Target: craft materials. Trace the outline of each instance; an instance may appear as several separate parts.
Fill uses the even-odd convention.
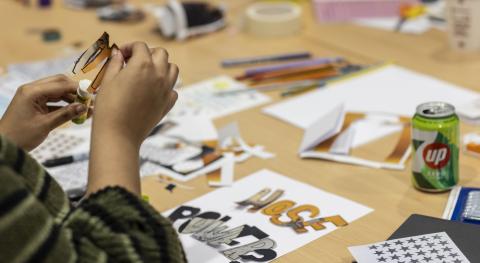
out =
[[[97,88],[99,87],[105,73],[106,67],[109,62],[110,56],[113,50],[119,48],[114,44],[110,47],[108,33],[104,32],[101,37],[78,58],[73,66],[72,73],[76,75],[79,73],[84,74],[89,72],[94,69],[99,65],[103,63],[102,67],[95,77],[94,80],[89,83],[84,81],[78,85],[89,84],[87,88],[79,86],[77,90],[76,102],[82,103],[89,107],[92,100],[91,94],[95,93]],[[82,124],[87,118],[88,111],[72,121],[77,124]]]
[[[328,84],[328,88],[318,89],[291,99],[274,104],[263,109],[263,112],[274,117],[303,129],[310,127],[324,114],[332,110],[340,104],[345,103],[345,112],[375,113],[388,115],[413,117],[416,106],[426,101],[445,101],[455,106],[467,104],[480,98],[480,94],[426,75],[422,74],[394,65],[388,65],[371,69],[367,69]],[[354,143],[354,147],[364,144],[392,133],[398,132],[404,127],[400,125],[369,125],[357,127]],[[461,117],[465,112],[458,109],[457,112]]]
[[[77,90],[75,99],[75,103],[79,103],[85,105],[88,109],[92,103],[93,95],[88,92],[87,90],[90,86],[92,82],[89,80],[85,79],[80,81]],[[88,116],[88,110],[87,110],[79,116],[71,121],[77,124],[81,124],[84,123]]]
[[[61,33],[59,30],[55,29],[46,29],[42,31],[42,38],[44,42],[53,42],[57,41],[61,39]]]
[[[192,262],[201,261],[212,263],[222,263],[258,260],[269,262],[335,230],[340,227],[349,227],[348,224],[371,212],[370,208],[289,178],[268,170],[261,170],[236,182],[230,187],[218,189],[163,213],[168,217],[177,231],[184,247],[196,249],[185,249],[187,260]]]
[[[446,232],[433,233],[396,239],[366,245],[349,247],[348,249],[359,263],[386,263],[409,262],[443,262],[466,263],[470,262]]]
[[[314,11],[318,22],[335,22],[348,21],[358,18],[391,17],[398,16],[398,10],[402,4],[416,4],[420,1],[414,0],[313,0]]]
[[[466,0],[458,1],[448,0],[446,3],[447,25],[447,31],[450,45],[454,50],[465,51],[476,51],[480,50],[480,1],[472,0]]]
[[[409,119],[405,117],[377,115],[345,112],[345,106],[341,104],[331,111],[326,113],[306,130],[299,151],[299,155],[303,158],[314,158],[369,167],[379,169],[390,169],[399,170],[404,169],[404,163],[408,158],[410,151],[410,130]],[[373,130],[392,125],[396,128],[400,126],[400,135],[389,152],[380,158],[370,158],[351,155],[350,150],[355,144],[355,136],[360,137],[362,129],[368,128]]]
[[[127,4],[116,4],[97,9],[97,16],[102,20],[108,21],[127,22],[138,22],[143,20],[145,16],[144,12],[138,9],[131,5]]]
[[[316,85],[322,85],[324,82],[324,80],[303,80],[299,81],[294,81],[283,83],[270,84],[251,87],[244,89],[240,89],[225,91],[220,91],[215,93],[215,95],[220,96],[224,96],[237,94],[242,93],[247,93],[259,91],[264,92],[268,91],[293,89],[297,87],[300,87]]]
[[[395,29],[396,32],[400,32],[402,29],[402,27],[408,20],[413,19],[422,15],[426,13],[426,8],[425,6],[420,4],[414,5],[405,4],[400,7],[400,17],[399,21],[396,26]]]
[[[480,134],[476,133],[469,133],[464,136],[463,143],[464,147],[463,147],[465,152],[474,156],[479,157],[480,157]]]
[[[187,117],[194,118],[202,117],[211,119],[220,117],[243,110],[263,104],[271,100],[269,97],[258,92],[248,92],[248,94],[239,93],[231,96],[218,96],[217,93],[241,90],[249,90],[244,84],[238,82],[227,76],[220,76],[184,87],[178,91],[179,96],[175,105],[166,117],[171,118],[185,118]]]
[[[226,24],[225,17],[225,10],[221,7],[217,7],[207,2],[195,1],[190,1],[182,2],[175,0],[169,0],[166,5],[157,6],[153,6],[150,8],[156,18],[161,33],[164,37],[179,40],[183,40],[187,38],[214,32],[224,28]]]
[[[84,153],[82,154],[70,155],[68,156],[50,159],[49,159],[42,163],[45,167],[53,167],[68,164],[81,161],[88,160],[89,156],[89,154],[88,153]]]
[[[451,192],[442,217],[445,219],[462,222],[475,224],[480,225],[480,188],[458,186],[453,188]]]
[[[282,98],[283,97],[286,97],[294,95],[298,95],[303,93],[309,91],[326,86],[326,83],[324,82],[317,85],[308,85],[300,86],[289,88],[285,91],[281,93]]]
[[[30,153],[39,163],[43,163],[48,160],[63,157],[70,155],[76,155],[76,154],[88,152],[90,141],[90,130],[84,129],[74,130],[65,131],[67,130],[57,129],[59,130],[52,131],[46,139],[36,148],[32,151]]]
[[[465,223],[447,220],[415,214],[409,217],[389,238],[389,240],[432,233],[439,232],[446,232],[451,239],[466,257],[471,262],[480,262],[480,253],[478,253],[478,244],[480,240],[480,229],[478,225],[466,224]],[[448,251],[448,247],[445,252],[454,252],[452,251]],[[449,262],[456,262],[454,261],[446,261]],[[421,260],[419,263],[423,263]]]
[[[173,181],[173,179],[167,176],[162,175],[158,175],[157,178],[158,182],[163,183],[161,184],[166,184],[165,188],[167,191],[166,187],[171,188],[173,187],[168,185],[174,185],[174,188],[178,188],[186,190],[192,190],[195,188],[187,185],[186,185]]]
[[[283,36],[291,35],[297,33],[301,30],[302,24],[301,16],[302,12],[300,5],[285,1],[281,2],[265,2],[255,3],[247,7],[245,14],[245,31],[256,36],[264,37]]]
[[[222,61],[221,65],[224,67],[232,67],[248,65],[254,64],[265,63],[277,62],[293,60],[310,59],[313,55],[309,52],[298,52],[294,53],[290,53],[284,54],[253,57],[246,58],[230,59]]]
[[[413,150],[412,155],[413,160],[412,165],[412,181],[415,187],[421,190],[431,192],[439,192],[449,190],[457,184],[459,179],[459,120],[452,105],[442,102],[427,102],[419,105],[413,118],[412,123],[413,132],[412,139]]]
[[[274,65],[253,68],[245,70],[245,74],[236,78],[238,80],[242,80],[253,76],[259,74],[274,72],[279,70],[292,69],[302,67],[312,66],[319,65],[325,65],[339,63],[345,61],[342,57],[335,57],[331,58],[321,58],[305,60]]]

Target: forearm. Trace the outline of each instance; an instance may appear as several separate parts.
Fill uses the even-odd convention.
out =
[[[126,137],[116,133],[107,131],[103,132],[96,131],[94,123],[92,134],[89,168],[89,172],[87,194],[90,194],[108,186],[120,186],[138,195],[140,194],[139,157],[139,151],[140,143],[130,140]]]

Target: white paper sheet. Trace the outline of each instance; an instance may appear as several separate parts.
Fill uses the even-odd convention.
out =
[[[264,108],[262,112],[304,129],[310,126],[324,114],[330,111],[340,103],[344,103],[348,112],[373,113],[382,113],[407,116],[413,116],[418,105],[424,102],[433,101],[444,101],[455,105],[465,105],[479,98],[480,94],[429,76],[422,74],[394,65],[389,65],[357,77],[333,83],[326,88],[310,92],[304,95]],[[358,146],[372,140],[389,134],[394,131],[398,131],[399,127],[386,126],[380,123],[376,127],[369,125],[364,128],[357,126],[354,145]],[[463,114],[459,109],[458,114]]]
[[[217,131],[214,125],[210,119],[201,116],[195,117],[188,116],[186,117],[180,117],[172,119],[178,125],[166,131],[165,131],[164,135],[169,136],[175,136],[183,138],[192,141],[199,142],[204,141],[217,140],[218,136]]]
[[[267,236],[263,237],[273,240],[277,245],[273,248],[274,254],[274,259],[301,247],[337,229],[332,223],[324,223],[325,228],[317,231],[310,227],[306,233],[296,233],[291,227],[272,224],[269,217],[260,211],[254,212],[247,211],[248,208],[238,206],[236,202],[243,201],[265,188],[269,188],[272,192],[281,189],[286,192],[276,201],[289,200],[295,202],[295,208],[301,205],[313,205],[320,209],[320,214],[314,218],[339,215],[346,221],[350,223],[372,211],[370,208],[333,194],[291,179],[269,170],[261,170],[234,183],[232,187],[219,189],[186,203],[181,207],[175,208],[163,213],[166,217],[187,207],[201,210],[196,213],[199,217],[194,220],[201,220],[200,217],[207,218],[213,215],[217,218],[221,218],[225,216],[231,217],[224,225],[229,229],[245,225],[255,227]],[[193,238],[191,233],[186,233],[189,227],[181,229],[180,237],[189,262],[196,263],[204,263],[239,262],[254,262],[249,260],[229,259],[221,252],[260,240],[252,236],[237,238],[238,234],[231,234],[232,241],[238,241],[239,243],[227,245],[221,244],[215,247],[208,245],[203,241]],[[174,227],[178,230],[189,218],[175,220]],[[213,235],[208,241],[219,240],[218,235],[223,236],[217,231],[208,232]],[[306,221],[312,219],[307,211],[301,214]],[[280,220],[288,222],[289,218],[283,214]],[[252,252],[247,255],[261,257],[257,252]],[[190,213],[190,218],[195,215]],[[189,215],[185,211],[183,215]],[[221,229],[226,233],[227,229]]]
[[[391,240],[382,242],[359,246],[349,247],[350,251],[358,263],[393,263],[404,262],[419,263],[423,262],[442,263],[468,263],[470,262],[452,240],[445,232],[428,234]]]
[[[408,20],[402,25],[400,33],[414,34],[418,35],[422,34],[430,29],[436,26],[428,18],[427,16],[422,16],[417,18]],[[395,31],[397,25],[399,21],[399,17],[388,17],[386,18],[368,18],[355,20],[354,23],[359,25],[381,29],[388,31]]]
[[[210,79],[184,87],[178,91],[178,100],[168,116],[172,118],[190,116],[194,117],[201,116],[212,118],[217,118],[263,104],[271,100],[269,97],[258,92],[239,93],[230,95],[217,95],[216,93],[220,91],[236,90],[241,89],[246,89],[245,85],[227,76],[221,76]]]

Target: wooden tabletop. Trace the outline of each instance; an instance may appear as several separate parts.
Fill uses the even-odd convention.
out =
[[[227,58],[282,53],[293,51],[311,51],[317,56],[343,56],[354,62],[367,64],[390,60],[409,68],[476,90],[480,90],[480,54],[462,54],[451,51],[448,47],[445,34],[435,29],[419,36],[399,34],[345,24],[333,25],[315,23],[312,12],[306,4],[304,8],[304,28],[299,35],[281,38],[260,38],[245,34],[239,28],[244,7],[251,1],[229,1],[229,27],[220,32],[182,42],[166,41],[155,30],[155,21],[150,15],[143,22],[136,24],[118,24],[98,21],[94,11],[68,10],[57,0],[53,8],[44,10],[23,7],[14,1],[0,1],[0,67],[12,63],[52,58],[72,53],[75,41],[81,43],[80,51],[85,48],[104,31],[109,32],[113,40],[119,44],[136,40],[146,41],[150,46],[161,46],[168,49],[172,61],[179,65],[182,79],[188,84],[221,74],[236,75],[240,70],[224,70],[219,65],[221,60]],[[264,145],[270,151],[276,153],[276,158],[268,160],[252,159],[235,167],[235,178],[239,179],[263,168],[271,169],[287,176],[371,207],[374,212],[299,249],[279,258],[276,262],[351,262],[352,258],[347,250],[347,246],[385,240],[408,216],[414,213],[441,217],[449,193],[429,194],[415,190],[410,181],[410,161],[404,171],[378,170],[316,160],[301,160],[296,154],[302,135],[302,130],[262,114],[259,107],[214,120],[217,127],[235,121],[239,123],[242,135],[246,141]],[[160,211],[175,207],[215,189],[208,187],[204,176],[185,183],[195,190],[176,189],[173,194],[165,190],[164,185],[151,178],[145,179],[142,184],[144,193],[149,195],[152,204]],[[460,154],[460,184],[467,186],[480,186],[480,167],[478,159]],[[61,30],[62,38],[59,42],[44,43],[35,29],[55,28]],[[385,142],[380,140],[358,150],[364,154],[375,153]],[[462,124],[462,133],[480,129]],[[274,102],[279,100],[278,93],[270,92]],[[155,2],[139,0],[135,3]]]

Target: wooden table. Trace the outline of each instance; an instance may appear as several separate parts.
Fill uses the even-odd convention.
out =
[[[104,31],[108,31],[117,44],[138,40],[146,41],[150,46],[162,46],[169,50],[171,60],[179,65],[183,81],[187,84],[222,74],[234,75],[241,71],[221,69],[219,62],[225,58],[239,57],[307,50],[318,56],[343,56],[355,62],[364,63],[392,60],[403,66],[479,91],[480,73],[480,54],[460,54],[449,50],[444,33],[434,30],[420,36],[405,35],[348,25],[319,25],[314,22],[310,9],[304,9],[305,27],[299,35],[282,38],[258,38],[244,34],[238,28],[241,12],[250,1],[230,1],[229,16],[230,26],[221,32],[183,42],[166,41],[154,32],[155,22],[151,16],[140,24],[119,24],[99,22],[94,11],[78,11],[65,9],[58,1],[53,9],[43,10],[23,7],[11,1],[0,1],[0,66],[18,62],[51,58],[72,52],[72,43],[79,41],[83,43],[80,49],[84,49]],[[372,213],[309,244],[278,259],[277,262],[351,262],[352,258],[346,248],[351,245],[384,240],[412,213],[441,217],[449,193],[429,194],[417,191],[411,185],[409,167],[403,171],[377,170],[321,161],[299,159],[296,153],[302,134],[301,130],[262,114],[259,107],[215,120],[217,127],[235,121],[239,123],[243,137],[248,141],[263,145],[278,156],[269,160],[252,159],[235,167],[235,178],[239,179],[263,168],[270,169],[303,182],[361,203],[375,209]],[[143,181],[143,192],[149,195],[152,204],[160,211],[172,208],[213,190],[207,186],[205,177],[201,177],[186,183],[195,190],[176,189],[174,193],[165,192],[164,186],[151,177]],[[479,160],[462,154],[460,161],[461,185],[480,186]],[[62,33],[62,41],[44,44],[39,35],[30,31],[49,27],[58,28]],[[381,147],[381,142],[375,142],[360,151],[373,153]],[[480,129],[462,124],[462,133]],[[278,94],[271,92],[274,101],[279,100]]]

